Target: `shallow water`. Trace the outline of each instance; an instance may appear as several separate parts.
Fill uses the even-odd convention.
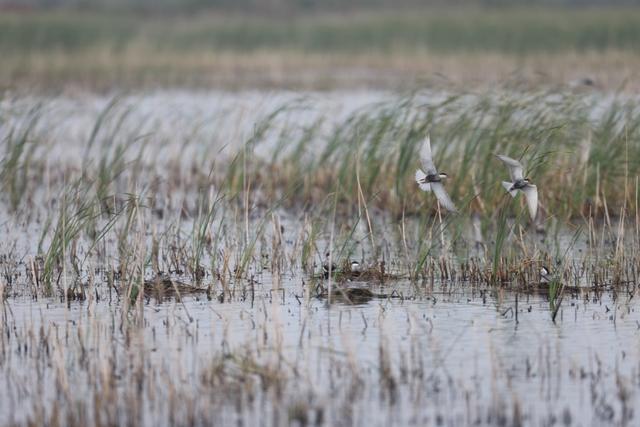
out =
[[[405,299],[374,299],[357,305],[333,304],[310,296],[297,277],[284,280],[281,288],[272,291],[272,278],[264,275],[255,286],[254,298],[238,296],[227,302],[190,297],[183,302],[145,303],[142,324],[120,329],[123,321],[119,303],[106,301],[69,304],[52,301],[8,300],[4,307],[5,325],[2,343],[2,395],[0,410],[8,423],[19,423],[42,407],[48,410],[80,401],[91,407],[98,367],[114,380],[115,392],[127,396],[133,387],[143,394],[142,425],[164,425],[170,417],[186,416],[166,401],[189,402],[202,419],[278,425],[287,423],[295,405],[302,405],[313,420],[323,408],[322,420],[330,424],[386,425],[407,423],[424,425],[515,424],[520,419],[532,425],[594,425],[627,423],[637,399],[640,321],[633,298],[619,296],[615,302],[609,294],[567,297],[556,323],[552,323],[546,296],[519,294],[516,319],[515,293],[476,288],[466,283],[430,286],[399,282],[385,286],[384,291],[397,290]],[[212,388],[199,381],[215,359],[233,366],[245,354],[252,354],[256,363],[284,377],[279,396],[274,396],[273,386],[256,387],[223,400],[211,409],[208,393],[225,393],[224,387]],[[135,382],[138,363],[144,367],[140,385]],[[250,368],[240,376],[258,376]]]

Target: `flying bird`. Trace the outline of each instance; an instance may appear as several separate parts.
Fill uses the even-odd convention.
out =
[[[530,182],[529,178],[525,178],[523,173],[524,169],[522,164],[518,161],[509,157],[502,155],[497,155],[497,157],[505,163],[508,167],[511,179],[511,182],[503,181],[502,185],[512,197],[516,196],[518,190],[522,191],[525,195],[530,215],[533,221],[535,219],[538,206],[538,194],[537,187]]]
[[[433,162],[430,142],[430,138],[428,135],[420,152],[420,159],[422,167],[424,171],[420,169],[416,170],[415,178],[421,190],[426,192],[433,191],[439,203],[446,209],[451,212],[457,212],[457,209],[447,193],[443,185],[443,180],[447,178],[447,174],[438,172]]]

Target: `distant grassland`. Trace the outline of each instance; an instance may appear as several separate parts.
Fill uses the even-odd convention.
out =
[[[493,10],[464,8],[460,9],[427,9],[411,12],[359,13],[340,15],[309,15],[298,17],[251,17],[236,15],[205,14],[175,17],[68,12],[2,13],[0,19],[0,78],[4,87],[20,79],[47,77],[33,72],[39,68],[57,70],[63,75],[74,76],[75,72],[98,76],[102,73],[118,72],[122,74],[144,72],[146,78],[163,80],[170,71],[189,72],[216,71],[217,59],[193,60],[198,57],[234,55],[241,58],[258,53],[265,57],[301,56],[340,57],[343,64],[366,65],[357,61],[364,56],[378,58],[403,56],[408,61],[427,55],[475,55],[488,54],[519,58],[544,54],[560,56],[566,53],[621,52],[633,58],[640,50],[640,9],[520,9]]]
[[[209,15],[178,18],[67,13],[3,14],[0,18],[0,47],[3,53],[32,52],[51,49],[71,51],[101,47],[120,49],[133,42],[152,50],[216,49],[246,52],[261,49],[294,49],[325,52],[349,52],[367,50],[386,52],[393,49],[443,51],[494,51],[512,53],[550,52],[569,50],[601,50],[608,49],[640,51],[640,10],[606,10],[598,9],[576,10],[521,10],[447,10],[437,9],[397,14],[388,13],[304,16],[296,19]]]

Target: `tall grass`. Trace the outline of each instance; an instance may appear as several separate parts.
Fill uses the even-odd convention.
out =
[[[372,197],[372,203],[398,215],[404,207],[406,213],[414,213],[423,195],[416,191],[412,176],[417,166],[418,151],[428,128],[431,133],[437,164],[450,175],[447,186],[455,199],[467,201],[466,210],[484,211],[491,216],[502,194],[494,185],[508,177],[508,172],[493,154],[500,153],[523,159],[533,182],[540,184],[541,204],[545,211],[564,218],[579,216],[587,204],[593,204],[593,215],[601,214],[604,206],[598,200],[597,192],[605,191],[609,204],[633,206],[630,193],[624,193],[625,170],[634,175],[640,167],[638,137],[640,115],[632,103],[610,103],[600,118],[588,119],[591,109],[586,103],[592,101],[567,95],[557,99],[545,93],[529,95],[499,98],[459,96],[449,98],[439,103],[427,105],[418,97],[358,112],[335,125],[318,151],[318,138],[311,138],[306,134],[299,141],[292,155],[283,155],[276,165],[271,164],[269,175],[260,176],[260,182],[304,182],[303,190],[296,197],[302,201],[319,202],[319,197],[331,191],[332,182],[341,181],[339,196],[346,206],[352,206],[360,187],[367,197]],[[583,157],[583,141],[591,135],[591,149],[583,164],[574,160]],[[608,170],[606,175],[598,177],[597,168]],[[253,166],[254,170],[263,170],[262,166]]]
[[[24,123],[13,126],[6,132],[3,143],[5,151],[1,161],[0,159],[0,180],[5,197],[8,196],[9,202],[11,209],[15,211],[21,203],[29,191],[30,171],[31,161],[38,146],[37,141],[32,137],[32,133],[37,123],[40,116],[40,106],[36,104],[27,114],[27,118]]]
[[[482,217],[482,229],[489,233],[484,254],[474,268],[497,284],[513,280],[511,268],[521,259],[541,256],[537,243],[529,247],[526,229],[533,230],[522,197],[510,199],[499,185],[509,172],[494,154],[503,153],[522,160],[540,195],[540,221],[558,248],[564,247],[558,236],[558,225],[580,220],[605,221],[607,234],[589,233],[589,239],[606,249],[605,241],[619,235],[615,217],[635,218],[636,196],[628,185],[640,171],[640,113],[632,101],[603,102],[584,95],[512,92],[506,93],[432,95],[419,92],[362,108],[342,118],[319,116],[302,125],[290,119],[310,105],[296,102],[275,107],[264,114],[245,141],[223,141],[226,151],[213,144],[189,162],[187,146],[194,143],[189,139],[173,142],[177,156],[145,155],[170,136],[153,134],[143,137],[126,104],[107,103],[90,130],[80,168],[64,163],[48,164],[47,151],[34,151],[27,163],[8,130],[4,166],[5,203],[16,212],[29,211],[38,222],[39,238],[30,254],[42,257],[34,265],[36,286],[44,285],[51,292],[70,271],[74,285],[88,265],[98,265],[129,285],[159,273],[188,274],[190,281],[223,279],[225,289],[268,268],[280,274],[288,268],[316,274],[330,248],[339,269],[354,257],[372,269],[383,265],[413,279],[428,278],[437,267],[443,278],[451,278],[450,256],[470,253],[464,237],[472,214]],[[430,132],[436,165],[450,175],[445,185],[461,211],[457,216],[439,211],[434,195],[418,191],[413,178],[425,134]],[[44,115],[36,118],[47,126],[30,126],[29,146],[65,149],[66,141],[49,138],[55,128]],[[26,175],[25,188],[51,190],[11,199],[11,178]],[[510,238],[512,217],[515,238]],[[627,262],[617,256],[619,266]]]

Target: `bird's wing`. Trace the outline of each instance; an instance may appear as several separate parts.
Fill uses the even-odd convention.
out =
[[[501,160],[508,166],[511,178],[513,182],[515,182],[524,178],[523,172],[523,168],[522,164],[518,161],[509,157],[502,155],[496,155]]]
[[[427,174],[437,174],[437,170],[433,162],[432,155],[430,140],[430,136],[427,136],[423,145],[420,151],[420,160],[422,165],[424,169]]]
[[[502,181],[502,185],[505,189],[512,197],[516,197],[517,193],[517,190],[513,189],[513,183],[505,181]]]
[[[418,169],[415,174],[415,179],[419,186],[423,191],[431,191],[430,184],[423,181],[426,177],[426,175],[422,170]]]
[[[537,186],[529,184],[522,189],[526,197],[527,203],[532,220],[535,220],[538,208],[538,195]]]
[[[441,182],[431,182],[431,189],[435,195],[437,199],[442,206],[449,211],[453,212],[457,212],[457,210]]]

